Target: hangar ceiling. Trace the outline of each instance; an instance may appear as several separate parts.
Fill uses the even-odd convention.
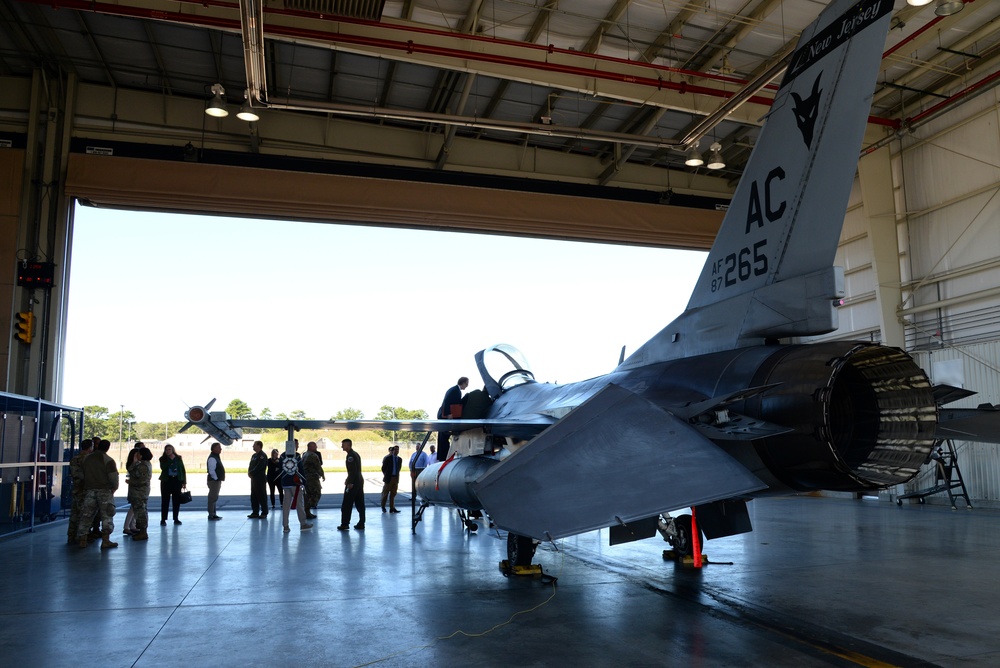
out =
[[[725,201],[742,171],[799,31],[814,20],[827,3],[813,0],[377,0],[111,0],[0,0],[0,78],[25,80],[41,72],[47,83],[69,81],[75,90],[73,138],[111,137],[147,147],[187,148],[186,158],[272,168],[288,157],[313,162],[289,164],[290,168],[607,198],[713,209]],[[954,16],[936,16],[934,3],[917,8],[896,0],[866,143],[885,141],[937,116],[994,85],[1000,75],[1000,2],[968,0]],[[686,166],[686,152],[696,143],[705,156],[717,141],[725,167]],[[225,119],[208,118],[196,109],[208,106],[217,83],[230,113]],[[236,111],[246,101],[260,117],[255,123],[236,120]],[[0,104],[0,127],[19,113],[15,104]]]

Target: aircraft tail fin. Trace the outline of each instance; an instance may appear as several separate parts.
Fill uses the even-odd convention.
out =
[[[856,168],[893,3],[889,0],[840,0],[833,2],[803,34],[788,67],[778,93],[687,308],[696,308],[785,280],[813,273],[832,265]]]
[[[862,143],[893,4],[892,0],[834,0],[802,35],[684,315],[658,335],[666,341],[652,341],[627,359],[624,366],[759,343],[761,339],[822,334],[838,328],[834,299],[843,296],[843,273],[832,267]],[[675,346],[684,337],[698,340]]]

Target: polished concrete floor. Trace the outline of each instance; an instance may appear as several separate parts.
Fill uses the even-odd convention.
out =
[[[246,496],[222,497],[223,522],[208,522],[197,500],[182,511],[183,526],[159,527],[155,513],[149,542],[121,541],[115,550],[67,546],[65,521],[0,541],[3,578],[0,587],[0,664],[7,666],[481,666],[998,666],[1000,657],[1000,510],[972,510],[823,498],[775,498],[751,502],[754,533],[708,542],[704,551],[713,563],[697,573],[663,561],[659,538],[609,548],[605,531],[541,546],[535,558],[558,583],[502,577],[497,563],[505,557],[505,538],[485,529],[469,536],[453,511],[431,507],[413,535],[408,514],[382,515],[369,482],[367,531],[338,532],[340,496],[326,495],[313,531],[282,533],[279,514],[264,521],[249,520]]]

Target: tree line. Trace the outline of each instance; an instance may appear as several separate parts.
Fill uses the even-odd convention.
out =
[[[167,440],[187,423],[182,420],[159,422],[139,421],[130,409],[111,413],[107,407],[92,405],[83,407],[84,417],[84,438],[95,437],[112,441],[153,440]],[[314,419],[345,420],[365,420],[364,411],[351,407],[341,409],[328,418],[309,417],[304,410],[274,413],[267,406],[255,414],[248,404],[237,397],[226,406],[226,412],[232,419],[291,420],[297,421]],[[373,419],[382,420],[428,420],[428,413],[420,408],[416,410],[383,405]],[[376,434],[388,440],[423,440],[424,433],[397,432],[390,430],[374,430]],[[266,433],[284,433],[283,428],[261,430]],[[191,427],[192,432],[201,432],[197,427]]]

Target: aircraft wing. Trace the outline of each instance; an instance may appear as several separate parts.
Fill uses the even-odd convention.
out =
[[[541,415],[524,417],[520,419],[473,419],[423,420],[264,420],[257,419],[237,420],[227,420],[231,427],[286,429],[322,429],[356,431],[365,430],[384,430],[414,432],[437,432],[441,431],[458,432],[471,429],[482,429],[494,435],[525,439],[533,437],[556,421],[552,418]]]
[[[765,484],[691,425],[636,394],[615,385],[608,385],[561,421],[551,426],[528,446],[516,452],[475,482],[474,491],[499,528],[540,540],[550,540],[646,518],[670,510],[744,495],[766,488]]]

